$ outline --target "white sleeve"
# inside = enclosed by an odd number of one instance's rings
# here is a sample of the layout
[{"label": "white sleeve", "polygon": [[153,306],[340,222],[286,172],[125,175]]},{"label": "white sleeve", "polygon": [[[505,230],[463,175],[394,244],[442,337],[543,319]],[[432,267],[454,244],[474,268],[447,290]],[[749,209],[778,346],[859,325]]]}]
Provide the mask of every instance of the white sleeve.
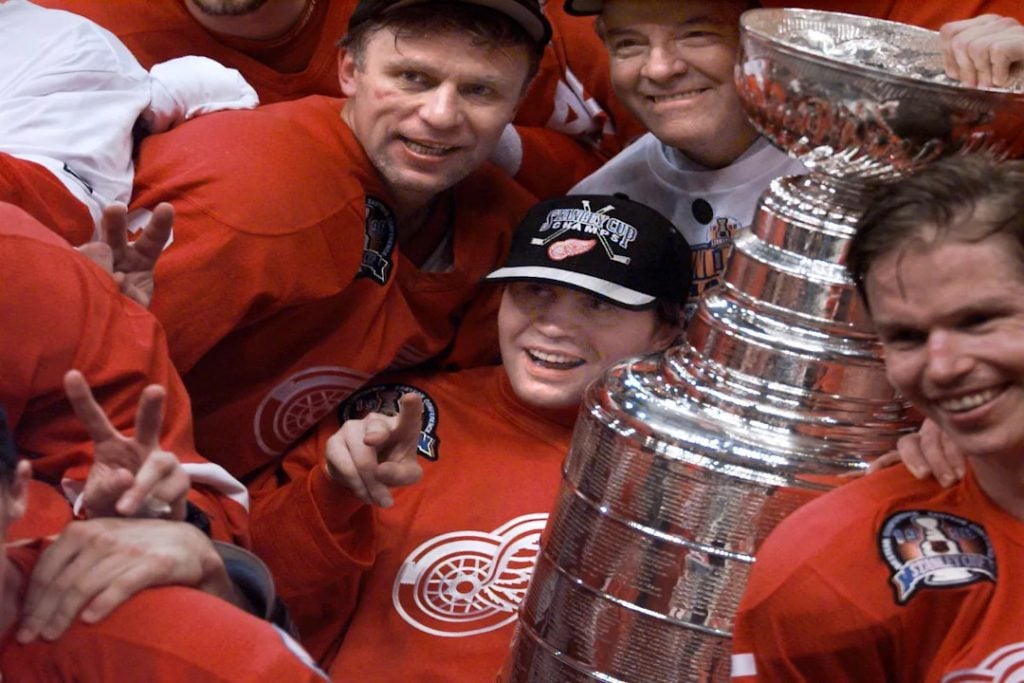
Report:
[{"label": "white sleeve", "polygon": [[150,71],[152,97],[149,106],[141,115],[152,132],[161,132],[199,115],[229,109],[252,109],[259,104],[258,95],[237,70],[228,68],[211,59],[197,56],[186,56],[154,65]]}]

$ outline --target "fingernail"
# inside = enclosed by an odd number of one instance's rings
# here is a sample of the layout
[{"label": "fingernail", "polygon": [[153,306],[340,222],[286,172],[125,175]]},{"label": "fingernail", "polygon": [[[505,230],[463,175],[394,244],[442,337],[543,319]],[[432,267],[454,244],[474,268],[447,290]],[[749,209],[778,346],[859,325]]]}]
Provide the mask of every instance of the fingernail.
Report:
[{"label": "fingernail", "polygon": [[956,474],[959,479],[963,479],[966,473],[964,468],[962,467],[956,467],[955,470]]},{"label": "fingernail", "polygon": [[32,633],[29,629],[23,628],[19,629],[16,635],[16,640],[20,643],[24,644],[28,643],[32,641],[34,637]]},{"label": "fingernail", "polygon": [[940,483],[945,487],[947,487],[954,483],[954,478],[949,474],[944,474],[940,476]]},{"label": "fingernail", "polygon": [[394,502],[392,496],[383,496],[380,501],[380,507],[387,508],[392,506]]},{"label": "fingernail", "polygon": [[916,466],[914,467],[910,467],[911,472],[915,477],[919,479],[923,478],[928,475],[929,471],[925,468]]}]

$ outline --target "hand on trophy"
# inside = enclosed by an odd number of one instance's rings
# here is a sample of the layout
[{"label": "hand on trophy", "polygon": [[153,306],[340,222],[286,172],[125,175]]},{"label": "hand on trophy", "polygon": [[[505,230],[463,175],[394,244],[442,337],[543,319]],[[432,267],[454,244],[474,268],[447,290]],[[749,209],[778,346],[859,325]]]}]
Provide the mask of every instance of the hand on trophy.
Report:
[{"label": "hand on trophy", "polygon": [[1015,18],[986,14],[966,20],[951,22],[943,26],[940,31],[940,38],[947,76],[971,87],[1005,87],[1010,83],[1014,68],[1024,57],[1024,27]]}]

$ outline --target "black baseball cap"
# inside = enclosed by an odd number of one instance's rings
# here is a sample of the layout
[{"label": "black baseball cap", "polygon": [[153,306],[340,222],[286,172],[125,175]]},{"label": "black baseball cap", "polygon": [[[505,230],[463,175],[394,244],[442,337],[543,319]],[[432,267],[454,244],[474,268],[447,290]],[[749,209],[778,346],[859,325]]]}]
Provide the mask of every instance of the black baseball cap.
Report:
[{"label": "black baseball cap", "polygon": [[544,201],[532,207],[517,227],[506,264],[485,277],[489,281],[542,281],[583,291],[629,309],[650,308],[661,298],[684,304],[691,285],[690,246],[670,221],[654,209],[620,195],[573,195]]},{"label": "black baseball cap", "polygon": [[565,0],[564,9],[568,14],[579,16],[587,16],[600,14],[604,5],[604,0]]},{"label": "black baseball cap", "polygon": [[[552,29],[537,0],[454,0],[490,8],[505,14],[521,26],[535,43],[542,45],[548,43],[551,37]],[[357,25],[394,9],[427,2],[434,2],[438,0],[360,0],[349,20],[349,32]]]}]

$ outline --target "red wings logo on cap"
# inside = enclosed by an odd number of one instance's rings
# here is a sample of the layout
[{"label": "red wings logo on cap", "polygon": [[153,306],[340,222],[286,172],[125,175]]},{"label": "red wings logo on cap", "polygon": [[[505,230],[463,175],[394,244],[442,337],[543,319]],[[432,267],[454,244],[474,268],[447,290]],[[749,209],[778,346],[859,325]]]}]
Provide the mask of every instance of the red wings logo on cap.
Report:
[{"label": "red wings logo on cap", "polygon": [[588,240],[576,239],[568,239],[552,244],[548,249],[549,258],[553,260],[558,261],[588,252],[596,245],[597,241],[593,239]]}]

